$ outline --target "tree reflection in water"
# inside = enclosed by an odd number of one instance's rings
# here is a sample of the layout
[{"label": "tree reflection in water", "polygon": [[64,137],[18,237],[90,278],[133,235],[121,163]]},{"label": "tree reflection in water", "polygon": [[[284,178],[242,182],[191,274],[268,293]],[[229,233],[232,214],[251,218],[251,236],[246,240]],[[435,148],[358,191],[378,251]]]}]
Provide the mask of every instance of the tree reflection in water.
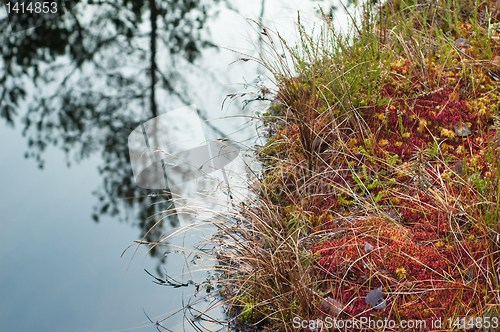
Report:
[{"label": "tree reflection in water", "polygon": [[[63,16],[46,22],[37,28],[12,33],[7,16],[0,18],[0,115],[10,126],[20,122],[24,127],[23,134],[28,138],[28,150],[24,156],[36,158],[40,169],[44,166],[43,154],[46,147],[53,145],[65,150],[68,166],[72,160],[77,162],[100,152],[104,162],[99,168],[104,183],[94,192],[98,199],[93,216],[96,223],[105,214],[117,216],[122,220],[137,220],[145,241],[156,241],[159,234],[147,231],[165,215],[156,214],[166,208],[156,203],[165,200],[165,194],[151,195],[151,191],[137,186],[134,181],[128,153],[127,139],[130,132],[143,122],[174,108],[191,103],[195,93],[186,88],[188,84],[176,68],[187,67],[199,57],[203,48],[216,47],[210,41],[205,27],[211,7],[220,1],[196,0],[183,1],[171,0],[146,1],[138,0],[99,1],[88,0],[80,2]],[[178,226],[178,218],[170,216],[160,221],[157,230],[167,225]],[[25,97],[28,102],[27,115],[19,115]],[[156,101],[160,99],[172,101],[170,105],[161,105]],[[154,256],[160,256],[155,248],[150,252]],[[219,130],[217,136],[224,136]]]}]

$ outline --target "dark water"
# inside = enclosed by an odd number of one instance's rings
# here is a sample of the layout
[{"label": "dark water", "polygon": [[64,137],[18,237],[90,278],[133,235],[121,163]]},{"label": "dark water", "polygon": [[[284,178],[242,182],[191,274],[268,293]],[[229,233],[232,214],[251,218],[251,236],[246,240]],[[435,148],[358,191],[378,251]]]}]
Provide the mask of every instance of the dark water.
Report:
[{"label": "dark water", "polygon": [[[158,286],[144,270],[160,278],[166,272],[182,284],[190,280],[201,283],[209,276],[202,262],[193,262],[193,255],[178,248],[191,248],[207,234],[195,231],[171,238],[151,252],[146,246],[132,247],[122,254],[136,240],[156,241],[159,235],[190,223],[192,218],[165,218],[151,233],[147,231],[162,217],[147,218],[165,208],[161,198],[150,195],[161,191],[138,188],[134,181],[128,154],[127,137],[140,123],[187,104],[195,104],[202,119],[226,117],[203,125],[206,138],[228,137],[251,147],[262,142],[256,136],[253,123],[247,118],[231,116],[251,115],[266,104],[256,103],[242,111],[242,101],[259,98],[257,80],[265,70],[252,62],[227,65],[243,56],[227,51],[222,46],[255,56],[258,47],[258,28],[244,20],[264,14],[264,23],[278,30],[294,42],[296,10],[301,8],[303,22],[314,22],[315,3],[306,0],[294,3],[277,1],[248,4],[244,1],[210,2],[192,1],[194,9],[185,7],[173,8],[175,2],[157,1],[156,72],[154,107],[151,101],[151,27],[147,25],[149,2],[129,1],[128,9],[117,7],[116,11],[81,2],[71,12],[81,15],[81,36],[73,19],[64,16],[56,25],[43,24],[38,28],[13,34],[6,22],[5,13],[0,12],[0,48],[2,52],[0,69],[0,119],[0,331],[156,331],[147,316],[154,322],[172,316],[161,324],[173,331],[194,330],[189,323],[193,313],[180,310],[191,301],[199,301],[203,296],[193,297],[194,285],[178,288]],[[232,103],[220,110],[227,93],[247,92],[258,91]],[[189,21],[189,17],[204,21],[202,29],[174,29]],[[189,183],[180,187],[186,197],[196,197],[196,187]],[[203,330],[213,331],[221,327],[197,320]],[[100,49],[112,39],[112,31],[120,36],[119,43]],[[222,312],[216,309],[209,314],[216,319],[224,319]],[[133,18],[135,10],[143,14],[143,24]],[[229,196],[220,189],[219,202],[227,201]],[[206,308],[211,303],[202,301],[193,308]],[[175,14],[184,11],[194,16]],[[219,47],[211,47],[205,40]]]}]

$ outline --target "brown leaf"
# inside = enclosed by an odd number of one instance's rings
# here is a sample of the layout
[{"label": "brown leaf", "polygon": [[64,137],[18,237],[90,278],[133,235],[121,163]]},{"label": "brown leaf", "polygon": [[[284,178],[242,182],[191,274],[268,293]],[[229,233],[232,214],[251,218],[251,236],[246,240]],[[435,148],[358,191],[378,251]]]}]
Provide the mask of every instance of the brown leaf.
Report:
[{"label": "brown leaf", "polygon": [[460,95],[456,92],[451,92],[449,96],[449,100],[452,102],[456,102],[460,100]]},{"label": "brown leaf", "polygon": [[337,316],[342,310],[342,304],[338,301],[330,297],[328,297],[324,299],[323,298],[320,308],[324,313],[333,316]]},{"label": "brown leaf", "polygon": [[454,130],[455,134],[459,137],[466,137],[472,134],[471,130],[469,128],[466,124],[461,121],[458,121],[454,126]]},{"label": "brown leaf", "polygon": [[455,40],[455,44],[459,47],[463,47],[466,48],[470,47],[470,46],[467,41],[463,38],[458,38]]},{"label": "brown leaf", "polygon": [[468,169],[466,165],[464,166],[463,161],[459,160],[461,161],[457,161],[454,166],[455,170],[459,175],[463,175],[465,171],[469,170]]},{"label": "brown leaf", "polygon": [[498,56],[493,57],[493,59],[491,61],[492,64],[497,67],[500,67],[500,56],[496,55]]},{"label": "brown leaf", "polygon": [[371,305],[374,309],[378,310],[382,310],[386,308],[386,301],[383,296],[383,292],[382,287],[376,288],[369,292],[365,298],[366,303]]}]

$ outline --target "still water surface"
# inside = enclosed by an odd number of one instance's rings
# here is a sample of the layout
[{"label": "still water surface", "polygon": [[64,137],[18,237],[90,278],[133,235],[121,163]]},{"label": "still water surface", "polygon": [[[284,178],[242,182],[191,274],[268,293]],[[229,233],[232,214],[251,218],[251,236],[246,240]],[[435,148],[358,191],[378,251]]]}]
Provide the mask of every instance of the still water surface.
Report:
[{"label": "still water surface", "polygon": [[[92,218],[98,198],[92,193],[102,185],[102,176],[97,170],[104,162],[99,154],[93,154],[68,168],[64,153],[58,148],[49,147],[44,153],[45,164],[43,170],[38,169],[36,160],[23,158],[26,147],[26,138],[21,135],[22,125],[19,121],[13,129],[0,123],[0,331],[156,331],[144,313],[154,321],[162,319],[178,311],[192,299],[194,287],[164,287],[154,284],[145,269],[158,276],[158,272],[167,271],[170,276],[179,276],[178,281],[185,282],[190,278],[202,283],[207,274],[203,271],[191,275],[186,273],[186,263],[192,265],[191,258],[173,250],[164,258],[165,249],[161,249],[154,256],[147,253],[147,247],[141,246],[133,257],[136,246],[122,254],[127,247],[144,235],[144,222],[135,218],[136,214],[129,212],[128,222],[119,222],[126,211],[115,217],[106,214],[100,215],[98,224]],[[276,1],[250,3],[235,0],[232,5],[239,13],[221,6],[220,14],[209,21],[212,41],[217,45],[253,55],[258,47],[258,32],[244,18],[257,18],[265,4],[263,23],[280,31],[291,44],[295,39],[296,11],[300,8],[302,23],[318,22],[313,1]],[[242,112],[241,101],[233,102],[232,106],[221,111],[221,105],[227,93],[246,92],[244,83],[253,83],[265,70],[250,62],[227,65],[242,56],[220,48],[220,50],[205,50],[196,65],[210,73],[203,78],[188,71],[183,74],[190,79],[188,89],[197,91],[199,96],[197,102],[207,113],[208,118],[236,115],[252,115],[255,107]],[[230,120],[212,122],[232,138],[250,146],[259,143],[254,130],[254,124],[245,119],[234,118]],[[162,324],[174,331],[193,331],[181,310]],[[200,233],[193,233],[168,240],[172,246],[186,247],[199,240]],[[181,104],[164,105],[169,101],[160,96],[158,102],[164,110],[172,110]],[[222,312],[215,310],[212,315],[216,318],[223,318]],[[27,107],[30,95],[21,106],[21,111]],[[206,330],[215,330],[216,326],[204,324]],[[164,225],[165,232],[171,226]]]}]

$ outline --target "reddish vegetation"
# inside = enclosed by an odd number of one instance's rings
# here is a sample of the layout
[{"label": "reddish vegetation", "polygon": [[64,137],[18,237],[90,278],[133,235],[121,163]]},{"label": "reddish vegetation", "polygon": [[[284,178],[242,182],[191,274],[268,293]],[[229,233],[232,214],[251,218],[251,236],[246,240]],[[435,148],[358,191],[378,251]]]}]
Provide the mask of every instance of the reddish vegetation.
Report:
[{"label": "reddish vegetation", "polygon": [[[441,79],[441,87],[430,93],[415,92],[418,82],[415,78],[409,88],[399,87],[396,81],[388,82],[382,89],[379,101],[368,100],[362,115],[374,136],[368,141],[341,128],[339,132],[352,153],[341,158],[311,143],[316,136],[326,145],[335,144],[335,136],[330,127],[330,114],[311,111],[321,104],[310,94],[306,95],[315,101],[307,101],[307,118],[300,116],[299,104],[295,104],[295,118],[310,123],[311,132],[293,121],[282,127],[273,138],[275,154],[286,152],[288,163],[282,166],[289,174],[287,179],[279,176],[269,178],[267,186],[276,181],[297,185],[298,178],[306,190],[298,200],[289,195],[279,198],[283,203],[299,205],[317,217],[326,213],[330,218],[319,218],[322,231],[342,229],[342,236],[315,244],[313,250],[317,257],[318,271],[327,280],[332,279],[332,295],[345,306],[341,315],[348,317],[370,316],[394,319],[432,319],[476,314],[481,311],[483,296],[481,290],[488,289],[487,278],[477,275],[479,269],[487,268],[488,263],[485,259],[489,250],[487,241],[477,239],[483,235],[482,229],[469,225],[461,239],[455,239],[451,227],[451,215],[456,214],[454,200],[472,197],[478,193],[447,179],[460,176],[454,167],[455,162],[462,160],[467,162],[467,172],[476,171],[483,177],[495,172],[484,156],[496,133],[488,128],[492,125],[491,114],[484,112],[480,114],[461,94],[466,95],[468,80],[449,70]],[[363,197],[363,192],[354,177],[354,173],[367,187],[377,176],[386,185],[368,188],[372,198],[383,192],[378,203],[386,214],[386,218],[358,215],[350,209],[351,198],[334,190],[311,190],[298,170],[309,167],[319,174],[314,180],[315,185],[324,188],[337,186],[356,190]],[[384,310],[375,311],[365,301],[366,294],[381,285],[386,293],[392,293]],[[408,174],[397,174],[395,168],[420,161],[427,183],[423,188],[414,184],[418,181]],[[446,155],[447,160],[430,160],[429,155],[418,154],[419,149],[432,149],[435,144],[439,144],[441,158]],[[459,122],[468,124],[473,134],[466,137],[456,137],[453,125]],[[448,197],[440,202],[425,192],[433,186],[439,186]],[[409,72],[410,65],[408,61],[393,70],[402,73]],[[363,249],[367,242],[375,248],[369,254]],[[322,155],[321,162],[309,156],[314,153]],[[387,157],[398,155],[393,165],[388,162]],[[332,212],[341,213],[346,217],[332,218]],[[482,91],[477,91],[470,99],[482,97]],[[454,76],[459,83],[446,84]],[[304,140],[304,135],[311,135],[309,142]],[[388,181],[392,176],[395,180],[392,184]],[[289,99],[296,96],[281,96]],[[331,172],[333,166],[337,172]]]},{"label": "reddish vegetation", "polygon": [[[499,141],[493,119],[498,112],[500,98],[498,77],[500,65],[500,32],[490,27],[474,29],[467,15],[460,16],[465,20],[445,32],[461,38],[462,52],[447,45],[436,46],[441,40],[431,41],[427,55],[406,49],[390,58],[377,79],[381,86],[358,84],[359,91],[350,91],[349,70],[356,68],[356,55],[364,51],[364,45],[352,51],[353,56],[343,62],[335,58],[306,66],[298,77],[282,79],[278,99],[283,106],[271,109],[270,120],[278,128],[260,154],[267,166],[262,187],[270,198],[279,217],[287,223],[298,210],[307,220],[308,235],[314,233],[316,242],[308,247],[314,254],[314,270],[330,302],[338,301],[343,307],[340,318],[365,316],[397,320],[428,320],[484,315],[485,306],[500,305],[496,292],[499,284],[498,268],[500,257],[498,213],[500,202]],[[368,293],[382,286],[387,305],[384,309],[376,310],[365,300]],[[327,80],[329,68],[345,66],[346,84],[334,85],[338,78],[333,74]],[[494,6],[495,22],[500,21],[498,1],[482,2],[478,11],[489,14],[488,6]],[[486,31],[499,36],[487,39],[490,58],[486,58],[478,40]],[[422,44],[436,32],[434,22],[427,27],[431,31],[421,38]],[[316,295],[317,318],[325,314],[320,309],[321,295]],[[376,68],[377,57],[365,62]],[[447,47],[451,50],[449,54],[438,54]],[[407,44],[414,45],[414,36]],[[446,56],[448,61],[436,61]]]}]

